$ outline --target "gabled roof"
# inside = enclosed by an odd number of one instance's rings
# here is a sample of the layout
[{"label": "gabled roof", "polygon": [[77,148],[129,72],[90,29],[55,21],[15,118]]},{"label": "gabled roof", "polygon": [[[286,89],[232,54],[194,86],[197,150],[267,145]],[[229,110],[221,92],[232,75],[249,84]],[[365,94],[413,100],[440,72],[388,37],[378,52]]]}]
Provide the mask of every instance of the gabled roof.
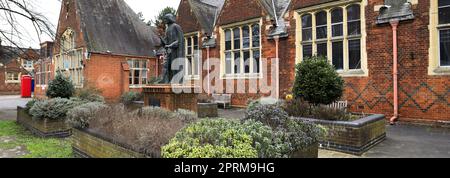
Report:
[{"label": "gabled roof", "polygon": [[377,18],[377,24],[389,23],[392,20],[396,20],[401,21],[414,19],[414,16],[412,8],[411,3],[406,0],[385,0],[385,6],[380,9],[380,13],[378,17]]},{"label": "gabled roof", "polygon": [[141,56],[146,56],[155,57],[155,46],[160,46],[160,41],[155,29],[147,25],[139,19],[138,15],[122,0],[76,0],[77,4],[77,12],[79,13],[81,29],[89,52],[110,53],[122,55]]},{"label": "gabled roof", "polygon": [[7,64],[11,62],[12,60],[20,58],[26,59],[30,59],[37,60],[39,57],[39,50],[35,49],[27,48],[22,48],[7,46],[1,46],[0,61],[0,63],[5,64]]},{"label": "gabled roof", "polygon": [[189,2],[191,6],[191,8],[195,15],[199,23],[205,32],[209,35],[213,32],[218,16],[223,7],[225,0],[189,0]]},{"label": "gabled roof", "polygon": [[269,38],[273,38],[275,36],[283,37],[287,37],[288,33],[288,30],[285,24],[284,16],[288,10],[289,6],[290,6],[291,0],[259,0],[260,4],[263,6],[266,11],[276,22],[275,21],[275,26],[270,30],[268,36]]}]

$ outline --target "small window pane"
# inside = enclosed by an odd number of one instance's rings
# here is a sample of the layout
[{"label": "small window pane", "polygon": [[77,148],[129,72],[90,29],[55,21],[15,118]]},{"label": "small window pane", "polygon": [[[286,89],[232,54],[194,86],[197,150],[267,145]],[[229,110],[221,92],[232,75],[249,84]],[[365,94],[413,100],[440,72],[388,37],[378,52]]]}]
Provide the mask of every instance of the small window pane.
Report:
[{"label": "small window pane", "polygon": [[226,30],[225,33],[225,50],[231,50],[231,43],[232,45],[231,40],[231,32],[230,30]]},{"label": "small window pane", "polygon": [[336,69],[338,70],[342,70],[344,69],[343,60],[343,42],[333,42],[332,45],[332,62]]},{"label": "small window pane", "polygon": [[440,33],[440,66],[450,66],[450,30],[441,30]]},{"label": "small window pane", "polygon": [[240,49],[240,28],[236,28],[233,30],[234,44],[234,49]]},{"label": "small window pane", "polygon": [[253,50],[253,61],[254,59],[253,66],[253,73],[260,73],[260,52],[259,50],[255,50],[254,52]]},{"label": "small window pane", "polygon": [[244,26],[242,29],[243,33],[243,48],[249,48],[250,46],[250,30],[248,26]]},{"label": "small window pane", "polygon": [[347,6],[348,21],[356,20],[360,20],[360,6],[355,4],[356,5],[352,5],[348,7]]},{"label": "small window pane", "polygon": [[450,0],[439,0],[439,3],[438,3],[440,7],[443,6],[449,6],[450,4]]},{"label": "small window pane", "polygon": [[260,28],[258,24],[254,25],[252,27],[252,41],[253,45],[251,46],[255,47],[259,47],[260,45]]},{"label": "small window pane", "polygon": [[311,14],[307,14],[302,16],[302,40],[304,41],[308,41],[312,40],[312,16]]},{"label": "small window pane", "polygon": [[332,36],[335,37],[343,36],[343,25],[341,24],[336,24],[332,26]]},{"label": "small window pane", "polygon": [[232,56],[230,52],[226,52],[228,53],[225,53],[225,60],[226,58],[225,62],[226,74],[230,74],[232,73],[231,68],[232,70],[231,64],[232,66]]},{"label": "small window pane", "polygon": [[439,24],[449,24],[450,22],[450,5],[446,5],[448,6],[443,6],[439,8]]},{"label": "small window pane", "polygon": [[187,54],[190,55],[192,54],[192,42],[191,38],[187,38]]},{"label": "small window pane", "polygon": [[336,8],[338,9],[334,9],[331,14],[332,18],[332,36],[334,37],[343,36],[343,23],[342,25],[343,19],[343,12],[342,8]]},{"label": "small window pane", "polygon": [[187,73],[188,75],[192,75],[192,57],[188,57],[187,60]]},{"label": "small window pane", "polygon": [[309,14],[305,14],[307,15],[303,15],[302,18],[302,28],[307,28],[312,27],[312,16]]},{"label": "small window pane", "polygon": [[244,57],[243,55],[244,59],[244,73],[250,73],[250,51],[244,51],[243,53]]},{"label": "small window pane", "polygon": [[343,21],[343,12],[342,8],[338,8],[334,9],[331,13],[332,24],[333,23],[342,23]]},{"label": "small window pane", "polygon": [[324,11],[320,11],[322,12],[318,12],[316,15],[316,26],[326,25],[327,23],[327,13]]},{"label": "small window pane", "polygon": [[193,63],[193,67],[194,71],[193,70],[194,74],[192,75],[198,75],[199,73],[199,56],[195,56],[194,59]]},{"label": "small window pane", "polygon": [[241,59],[240,52],[234,52],[234,73],[241,73]]},{"label": "small window pane", "polygon": [[312,30],[311,28],[309,29],[303,29],[302,32],[302,41],[308,41],[312,40]]},{"label": "small window pane", "polygon": [[321,11],[316,14],[316,38],[318,39],[322,39],[327,38],[327,13],[325,11]]},{"label": "small window pane", "polygon": [[320,43],[322,44],[317,44],[317,56],[319,56],[326,57],[327,55],[327,43]]},{"label": "small window pane", "polygon": [[311,57],[312,55],[312,45],[304,45],[303,48],[303,59],[306,59]]},{"label": "small window pane", "polygon": [[361,43],[359,39],[357,40],[349,40],[349,68],[352,69],[361,69],[361,51],[360,53]]},{"label": "small window pane", "polygon": [[194,45],[194,50],[198,50],[199,49],[198,46],[198,37],[196,36],[193,37]]},{"label": "small window pane", "polygon": [[357,21],[353,22],[349,22],[348,25],[348,35],[357,35],[361,34],[360,27],[360,21]]}]

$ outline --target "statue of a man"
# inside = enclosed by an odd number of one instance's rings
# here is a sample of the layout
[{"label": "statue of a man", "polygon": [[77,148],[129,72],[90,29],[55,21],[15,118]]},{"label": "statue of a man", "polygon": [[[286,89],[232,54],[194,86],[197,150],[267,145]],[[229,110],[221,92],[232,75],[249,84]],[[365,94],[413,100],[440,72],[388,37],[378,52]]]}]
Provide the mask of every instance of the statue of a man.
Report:
[{"label": "statue of a man", "polygon": [[168,14],[164,16],[163,22],[167,25],[165,39],[161,38],[162,43],[165,47],[166,51],[166,57],[163,67],[163,74],[162,79],[159,83],[167,84],[171,83],[173,77],[177,74],[182,71],[182,69],[178,70],[172,70],[172,64],[176,59],[185,58],[184,35],[182,29],[176,22],[175,16],[172,14]]}]

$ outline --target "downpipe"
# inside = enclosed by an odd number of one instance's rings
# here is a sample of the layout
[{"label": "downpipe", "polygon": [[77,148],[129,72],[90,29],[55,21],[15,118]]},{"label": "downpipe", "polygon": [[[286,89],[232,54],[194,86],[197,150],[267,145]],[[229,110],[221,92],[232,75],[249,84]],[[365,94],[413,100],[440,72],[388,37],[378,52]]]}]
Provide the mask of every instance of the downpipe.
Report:
[{"label": "downpipe", "polygon": [[390,120],[390,124],[392,125],[396,124],[395,123],[399,118],[399,102],[398,97],[399,99],[398,92],[398,45],[397,30],[399,23],[398,19],[394,21],[391,21],[390,24],[392,28],[393,34],[393,70],[394,94],[393,98],[394,102],[394,115]]}]

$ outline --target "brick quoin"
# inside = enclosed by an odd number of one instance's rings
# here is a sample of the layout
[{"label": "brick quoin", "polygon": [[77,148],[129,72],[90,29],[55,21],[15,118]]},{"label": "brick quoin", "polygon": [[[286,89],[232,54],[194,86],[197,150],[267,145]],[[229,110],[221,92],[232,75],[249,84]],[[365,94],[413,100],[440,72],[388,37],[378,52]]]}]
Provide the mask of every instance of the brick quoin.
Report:
[{"label": "brick quoin", "polygon": [[[399,68],[399,105],[400,121],[409,122],[433,123],[450,121],[450,75],[436,76],[428,75],[430,39],[428,27],[430,23],[430,0],[418,0],[418,4],[413,6],[415,20],[401,22],[398,28]],[[375,6],[384,4],[384,0],[368,0],[365,13],[367,38],[366,40],[368,69],[369,73],[368,77],[344,77],[346,84],[343,100],[348,100],[351,112],[376,113],[385,114],[387,119],[393,116],[393,91],[392,72],[393,68],[392,29],[389,25],[376,25],[376,19],[379,13],[374,10]],[[287,38],[280,39],[279,46],[280,64],[280,98],[290,93],[295,79],[295,59],[296,53],[295,46],[296,26],[295,11],[303,8],[331,2],[337,0],[293,0],[285,17],[289,25],[288,30],[289,34]],[[262,58],[275,58],[275,44],[273,40],[267,40],[267,29],[272,23],[261,6],[254,0],[227,0],[220,14],[217,25],[214,31],[217,38],[217,44],[220,45],[219,27],[223,25],[231,24],[255,18],[262,18]],[[178,21],[182,27],[192,32],[201,30],[186,0],[182,0],[179,10]],[[232,101],[233,105],[245,105],[249,99],[257,99],[265,94],[235,94]],[[210,58],[220,58],[220,46],[210,49]],[[204,63],[206,60],[206,49],[203,49],[202,54]],[[204,78],[207,72],[203,70]],[[199,28],[194,30],[195,26]]]}]

